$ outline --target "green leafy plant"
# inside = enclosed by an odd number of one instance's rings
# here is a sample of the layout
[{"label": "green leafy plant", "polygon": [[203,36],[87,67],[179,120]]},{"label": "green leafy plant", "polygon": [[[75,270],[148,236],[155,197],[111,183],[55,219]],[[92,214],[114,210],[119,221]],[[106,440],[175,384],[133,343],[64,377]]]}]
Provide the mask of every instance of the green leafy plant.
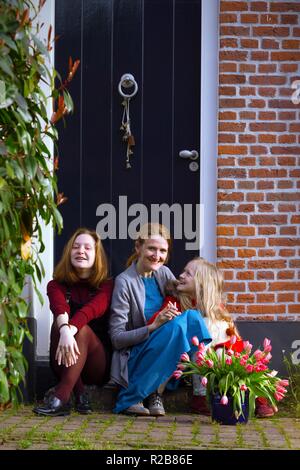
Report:
[{"label": "green leafy plant", "polygon": [[[73,109],[73,102],[67,88],[80,62],[69,60],[69,71],[67,79],[63,82],[53,67],[47,65],[50,61],[49,53],[53,46],[52,32],[50,26],[47,41],[43,42],[39,38],[42,26],[33,24],[46,0],[41,0],[36,8],[30,0],[1,0],[0,5],[0,254],[0,406],[9,403],[17,404],[21,396],[19,386],[25,376],[27,364],[21,349],[25,336],[31,339],[26,320],[29,306],[22,294],[27,275],[31,277],[35,287],[44,275],[44,269],[39,255],[45,250],[42,238],[41,220],[47,225],[51,222],[60,231],[62,227],[62,218],[57,206],[65,200],[63,194],[58,194],[56,173],[58,159],[53,160],[46,142],[55,144],[59,136],[55,127],[56,122]],[[56,108],[51,117],[47,113],[47,106],[50,98]]]},{"label": "green leafy plant", "polygon": [[219,394],[221,397],[220,403],[225,406],[228,404],[228,396],[232,397],[233,403],[233,410],[237,420],[242,413],[242,405],[245,401],[245,395],[249,392],[249,400],[250,412],[253,416],[255,405],[255,397],[262,397],[267,398],[270,403],[276,408],[276,402],[282,400],[287,392],[288,380],[284,380],[277,377],[277,371],[271,370],[267,367],[272,356],[270,352],[272,348],[270,340],[266,338],[264,341],[264,350],[258,349],[251,355],[252,345],[247,341],[237,340],[234,334],[229,341],[221,345],[217,349],[211,348],[206,349],[205,345],[199,342],[197,336],[192,339],[193,344],[198,346],[198,350],[195,354],[195,361],[191,361],[188,353],[183,353],[177,369],[173,374],[176,379],[186,375],[193,374],[199,374],[202,378],[202,383],[207,389],[208,395]]},{"label": "green leafy plant", "polygon": [[293,363],[292,356],[288,356],[284,355],[284,359],[283,360],[288,374],[289,386],[288,392],[286,396],[286,399],[284,403],[286,409],[293,410],[294,415],[298,418],[300,417],[300,364]]}]

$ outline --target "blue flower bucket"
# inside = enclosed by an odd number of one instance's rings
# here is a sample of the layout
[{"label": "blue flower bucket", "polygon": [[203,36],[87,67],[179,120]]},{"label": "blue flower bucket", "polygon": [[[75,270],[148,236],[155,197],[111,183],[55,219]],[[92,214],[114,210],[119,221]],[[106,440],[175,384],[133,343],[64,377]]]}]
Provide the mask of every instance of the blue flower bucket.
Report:
[{"label": "blue flower bucket", "polygon": [[233,400],[231,396],[228,396],[228,404],[223,406],[220,402],[221,398],[221,394],[212,394],[211,398],[212,420],[225,425],[235,425],[238,423],[245,424],[248,422],[249,412],[249,395],[248,390],[245,394],[245,400],[242,406],[242,413],[238,419],[235,417],[233,409]]}]

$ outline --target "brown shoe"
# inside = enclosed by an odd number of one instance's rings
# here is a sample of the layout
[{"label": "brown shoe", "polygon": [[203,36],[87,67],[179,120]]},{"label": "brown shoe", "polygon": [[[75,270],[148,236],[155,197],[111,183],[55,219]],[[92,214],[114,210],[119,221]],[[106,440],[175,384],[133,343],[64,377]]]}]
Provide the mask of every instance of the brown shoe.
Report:
[{"label": "brown shoe", "polygon": [[192,412],[195,413],[205,415],[207,416],[211,416],[211,411],[208,405],[207,401],[206,396],[199,396],[193,395],[192,398],[190,406]]}]

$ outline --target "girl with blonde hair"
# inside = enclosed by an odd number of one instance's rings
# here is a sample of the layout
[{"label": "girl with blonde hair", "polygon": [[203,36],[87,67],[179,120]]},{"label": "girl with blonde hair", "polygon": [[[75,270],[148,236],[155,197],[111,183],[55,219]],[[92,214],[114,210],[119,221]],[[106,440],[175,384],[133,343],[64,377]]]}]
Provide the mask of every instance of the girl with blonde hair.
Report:
[{"label": "girl with blonde hair", "polygon": [[[216,348],[225,346],[231,336],[235,335],[237,339],[236,346],[240,345],[243,350],[242,340],[235,324],[224,304],[224,282],[222,272],[213,264],[200,257],[194,259],[187,264],[179,278],[179,282],[176,288],[179,296],[182,309],[197,308],[202,314],[209,332],[212,338],[212,341],[209,346]],[[193,396],[191,405],[192,411],[203,414],[210,415],[210,411],[206,401],[206,390],[201,383],[201,379],[199,375],[193,374]],[[264,397],[256,397],[256,416],[263,418],[274,415],[274,410]]]}]

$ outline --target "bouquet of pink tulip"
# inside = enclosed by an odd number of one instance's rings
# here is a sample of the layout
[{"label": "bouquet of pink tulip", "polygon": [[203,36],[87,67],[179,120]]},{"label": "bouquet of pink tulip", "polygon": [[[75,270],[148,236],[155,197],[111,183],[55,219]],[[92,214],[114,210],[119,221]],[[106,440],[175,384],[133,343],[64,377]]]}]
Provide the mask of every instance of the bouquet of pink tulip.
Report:
[{"label": "bouquet of pink tulip", "polygon": [[198,337],[192,337],[192,343],[198,347],[198,351],[194,354],[192,361],[187,353],[182,353],[177,369],[172,375],[178,379],[183,376],[191,374],[197,374],[202,377],[201,382],[207,389],[208,396],[218,393],[221,397],[220,403],[223,405],[228,405],[228,396],[232,397],[233,403],[233,411],[237,420],[242,413],[242,405],[245,401],[245,394],[249,392],[249,407],[250,415],[253,415],[255,407],[255,397],[265,397],[276,410],[276,402],[284,398],[288,384],[288,380],[283,380],[277,377],[277,371],[269,369],[268,365],[272,356],[270,352],[272,348],[270,339],[265,338],[263,345],[263,350],[258,349],[251,354],[252,346],[248,341],[237,340],[236,336],[232,336],[228,342],[214,348],[206,347],[203,343],[199,343]]}]

